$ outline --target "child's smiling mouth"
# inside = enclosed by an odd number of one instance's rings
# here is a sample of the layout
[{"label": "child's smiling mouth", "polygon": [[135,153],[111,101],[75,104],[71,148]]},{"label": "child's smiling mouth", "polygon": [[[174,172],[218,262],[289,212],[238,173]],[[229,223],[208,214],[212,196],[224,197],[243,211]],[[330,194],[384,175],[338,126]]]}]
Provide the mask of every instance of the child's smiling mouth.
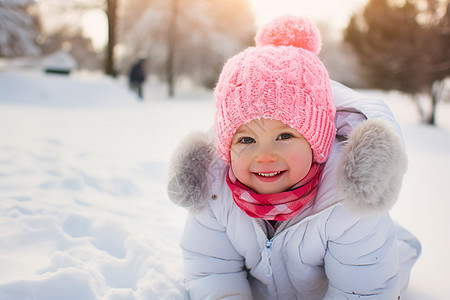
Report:
[{"label": "child's smiling mouth", "polygon": [[285,173],[287,171],[276,171],[274,172],[257,172],[253,173],[256,177],[256,178],[262,182],[266,182],[266,183],[278,181]]},{"label": "child's smiling mouth", "polygon": [[256,173],[260,176],[267,177],[273,177],[283,172],[281,171],[277,171],[279,172],[262,173]]}]

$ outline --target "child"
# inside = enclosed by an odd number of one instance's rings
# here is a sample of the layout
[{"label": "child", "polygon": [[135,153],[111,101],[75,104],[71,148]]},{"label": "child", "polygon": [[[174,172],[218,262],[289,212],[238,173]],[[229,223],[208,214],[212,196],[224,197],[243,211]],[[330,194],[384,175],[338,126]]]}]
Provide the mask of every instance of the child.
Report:
[{"label": "child", "polygon": [[320,49],[320,34],[315,26],[302,18],[287,16],[276,19],[260,30],[256,37],[256,47],[250,47],[229,60],[224,67],[215,90],[216,106],[215,139],[199,134],[189,137],[176,154],[172,166],[168,190],[171,200],[180,205],[192,207],[181,243],[185,260],[187,290],[192,299],[398,299],[407,287],[410,270],[420,254],[420,244],[411,234],[391,220],[387,210],[395,203],[406,166],[406,158],[398,128],[387,106],[375,99],[367,99],[347,88],[329,80],[327,71],[317,56]]}]

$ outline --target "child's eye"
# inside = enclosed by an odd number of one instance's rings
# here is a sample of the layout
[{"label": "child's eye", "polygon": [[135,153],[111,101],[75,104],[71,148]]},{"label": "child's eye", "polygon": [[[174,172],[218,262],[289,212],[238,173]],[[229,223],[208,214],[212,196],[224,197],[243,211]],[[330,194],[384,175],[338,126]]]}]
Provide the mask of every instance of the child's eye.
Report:
[{"label": "child's eye", "polygon": [[255,140],[253,138],[249,137],[243,137],[239,139],[239,143],[246,144],[250,144],[255,142]]},{"label": "child's eye", "polygon": [[283,133],[279,135],[277,139],[277,140],[281,140],[288,139],[293,137],[293,135],[289,133]]}]

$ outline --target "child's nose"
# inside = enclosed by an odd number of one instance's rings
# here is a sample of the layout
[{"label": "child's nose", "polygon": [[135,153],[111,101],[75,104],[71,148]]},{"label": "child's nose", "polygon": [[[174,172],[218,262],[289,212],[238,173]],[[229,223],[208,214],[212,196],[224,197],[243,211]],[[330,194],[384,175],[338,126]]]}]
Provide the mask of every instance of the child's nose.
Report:
[{"label": "child's nose", "polygon": [[257,155],[255,161],[259,163],[273,162],[278,160],[278,156],[274,151],[269,148],[266,147],[261,149],[260,150]]}]

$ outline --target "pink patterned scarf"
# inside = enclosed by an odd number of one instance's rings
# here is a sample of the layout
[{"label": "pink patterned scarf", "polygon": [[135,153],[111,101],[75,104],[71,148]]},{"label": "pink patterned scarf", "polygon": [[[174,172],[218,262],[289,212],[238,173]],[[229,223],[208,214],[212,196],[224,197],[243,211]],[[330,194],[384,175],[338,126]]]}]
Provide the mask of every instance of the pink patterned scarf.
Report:
[{"label": "pink patterned scarf", "polygon": [[309,172],[302,180],[291,189],[284,192],[272,194],[258,194],[246,186],[239,182],[230,168],[226,179],[227,183],[231,190],[235,203],[248,215],[253,218],[258,218],[266,220],[271,220],[284,221],[290,219],[300,212],[305,205],[315,198],[323,170],[323,164],[313,163]]}]

